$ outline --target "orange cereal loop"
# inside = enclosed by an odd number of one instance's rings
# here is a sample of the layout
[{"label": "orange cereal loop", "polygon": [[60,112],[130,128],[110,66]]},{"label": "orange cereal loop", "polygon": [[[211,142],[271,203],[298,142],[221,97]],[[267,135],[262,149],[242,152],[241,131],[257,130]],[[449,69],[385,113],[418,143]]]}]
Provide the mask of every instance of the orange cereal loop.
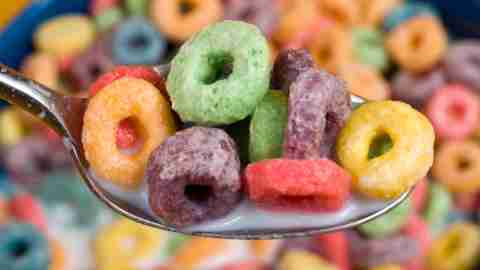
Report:
[{"label": "orange cereal loop", "polygon": [[51,257],[49,270],[65,270],[67,269],[66,262],[66,255],[65,250],[60,241],[58,241],[54,239],[50,239],[50,243]]},{"label": "orange cereal loop", "polygon": [[[82,132],[82,140],[86,158],[92,169],[102,180],[109,181],[121,187],[128,189],[135,189],[142,183],[145,169],[150,153],[168,137],[175,132],[174,119],[168,101],[162,96],[161,92],[150,83],[141,79],[127,77],[115,81],[104,88],[89,101],[84,117],[84,124]],[[116,131],[120,122],[125,119],[131,119],[135,124],[135,128],[142,144],[133,153],[126,153],[117,148],[116,139]]]},{"label": "orange cereal loop", "polygon": [[279,24],[278,23],[277,29],[273,36],[276,41],[283,45],[285,45],[291,42],[297,36],[299,32],[305,31],[316,19],[318,15],[316,3],[316,0],[304,0],[300,1],[296,0],[284,0],[282,4],[282,12]]},{"label": "orange cereal loop", "polygon": [[0,225],[5,224],[9,221],[10,217],[8,210],[8,205],[6,200],[2,197],[0,197]]},{"label": "orange cereal loop", "polygon": [[395,28],[393,31],[388,34],[386,41],[386,46],[393,58],[401,67],[409,71],[417,73],[429,70],[435,65],[440,62],[446,52],[448,43],[447,35],[443,26],[439,20],[433,16],[427,15],[413,18]]},{"label": "orange cereal loop", "polygon": [[360,6],[361,12],[361,24],[371,26],[378,26],[382,23],[385,18],[394,8],[403,4],[403,0],[358,0]]},{"label": "orange cereal loop", "polygon": [[347,82],[347,89],[353,94],[357,95],[364,98],[368,100],[384,100],[390,98],[390,93],[388,84],[380,73],[373,68],[365,65],[359,64],[348,64],[340,67],[339,72],[339,77]]},{"label": "orange cereal loop", "polygon": [[162,33],[166,34],[171,39],[178,42],[184,41],[206,26],[221,19],[223,15],[223,7],[220,0],[154,0],[152,4],[152,19]]},{"label": "orange cereal loop", "polygon": [[261,260],[270,260],[275,254],[281,242],[282,241],[276,240],[253,240],[249,242],[249,243],[254,256],[258,259]]},{"label": "orange cereal loop", "polygon": [[320,14],[345,27],[350,27],[358,24],[361,18],[360,15],[360,7],[356,1],[348,0],[317,0]]},{"label": "orange cereal loop", "polygon": [[446,185],[451,192],[466,193],[472,193],[480,190],[480,146],[474,142],[466,140],[467,141],[451,141],[445,142],[441,145],[436,153],[434,164],[432,169],[432,173],[435,179]]},{"label": "orange cereal loop", "polygon": [[194,237],[182,246],[174,256],[171,260],[169,266],[169,270],[190,270],[194,269],[203,261],[210,257],[218,255],[225,251],[228,246],[228,241],[224,239],[210,238],[206,238]]},{"label": "orange cereal loop", "polygon": [[59,89],[59,65],[57,59],[52,55],[47,53],[43,53],[35,53],[27,57],[22,66],[21,71],[28,77],[54,90]]},{"label": "orange cereal loop", "polygon": [[327,27],[322,29],[317,33],[315,38],[309,43],[308,49],[312,55],[318,67],[323,68],[332,73],[336,74],[341,66],[354,62],[353,50],[352,40],[349,33],[343,28],[337,25],[332,25],[331,27]]}]

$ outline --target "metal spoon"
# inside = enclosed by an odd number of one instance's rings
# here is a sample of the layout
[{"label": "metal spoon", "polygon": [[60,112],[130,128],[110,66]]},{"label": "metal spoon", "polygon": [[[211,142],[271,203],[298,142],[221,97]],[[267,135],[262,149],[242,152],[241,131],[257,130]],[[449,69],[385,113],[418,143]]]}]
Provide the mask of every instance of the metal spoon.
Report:
[{"label": "metal spoon", "polygon": [[[115,211],[131,219],[146,225],[170,231],[200,236],[243,239],[269,239],[306,236],[354,227],[384,214],[398,205],[408,196],[411,191],[406,192],[396,199],[388,202],[382,202],[359,198],[352,199],[347,206],[348,209],[342,212],[330,214],[316,214],[312,217],[307,215],[295,214],[286,215],[277,213],[272,216],[254,207],[251,214],[218,221],[206,226],[195,226],[188,228],[176,228],[164,223],[149,211],[139,205],[123,199],[116,194],[107,191],[99,180],[94,177],[89,169],[89,164],[85,158],[81,141],[82,120],[88,99],[61,95],[44,86],[25,77],[4,65],[0,64],[0,98],[5,100],[35,115],[52,128],[63,137],[63,142],[73,158],[78,169],[89,188],[97,197]],[[168,71],[168,66],[159,66],[152,69],[164,77]],[[288,221],[284,224],[266,225],[270,219],[281,219]],[[352,102],[354,106],[366,102],[361,97],[352,96]],[[252,218],[258,220],[264,226],[256,226],[251,223]],[[242,220],[250,225],[242,227]]]}]

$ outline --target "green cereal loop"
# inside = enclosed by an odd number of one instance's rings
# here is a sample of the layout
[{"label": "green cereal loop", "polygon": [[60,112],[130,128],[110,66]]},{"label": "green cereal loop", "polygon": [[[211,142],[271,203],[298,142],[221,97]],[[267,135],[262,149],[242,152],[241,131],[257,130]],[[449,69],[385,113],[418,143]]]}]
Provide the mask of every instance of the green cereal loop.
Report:
[{"label": "green cereal loop", "polygon": [[379,238],[387,236],[392,234],[400,230],[407,221],[409,215],[412,208],[411,204],[411,200],[412,199],[408,198],[398,206],[386,214],[374,220],[359,226],[359,230],[366,235],[373,238]]},{"label": "green cereal loop", "polygon": [[354,53],[361,63],[368,65],[380,71],[384,71],[388,68],[389,62],[388,55],[384,47],[383,43],[384,39],[382,33],[374,29],[368,28],[356,28],[352,30],[352,36],[354,47]]},{"label": "green cereal loop", "polygon": [[281,157],[284,134],[284,130],[287,124],[288,118],[288,97],[284,92],[272,90],[268,92],[258,105],[253,114],[252,120],[250,124],[250,136],[249,153],[250,161],[254,162],[266,159],[271,159]]},{"label": "green cereal loop", "polygon": [[429,187],[429,199],[424,211],[424,216],[432,231],[435,232],[439,232],[443,227],[446,223],[448,214],[451,208],[452,203],[452,199],[450,194],[446,188],[441,184],[432,182]]},{"label": "green cereal loop", "polygon": [[148,0],[125,0],[125,6],[128,13],[133,16],[144,16],[147,12],[147,8],[150,1]]},{"label": "green cereal loop", "polygon": [[242,22],[234,21],[225,21],[212,25],[197,33],[181,47],[171,64],[171,69],[167,81],[167,90],[171,98],[173,108],[184,122],[193,122],[197,124],[209,125],[230,124],[243,119],[250,115],[268,90],[269,86],[271,69],[269,48],[265,38],[256,26]]},{"label": "green cereal loop", "polygon": [[123,17],[123,13],[121,9],[117,7],[112,7],[95,17],[95,23],[99,31],[106,31],[110,29],[116,24],[121,21]]}]

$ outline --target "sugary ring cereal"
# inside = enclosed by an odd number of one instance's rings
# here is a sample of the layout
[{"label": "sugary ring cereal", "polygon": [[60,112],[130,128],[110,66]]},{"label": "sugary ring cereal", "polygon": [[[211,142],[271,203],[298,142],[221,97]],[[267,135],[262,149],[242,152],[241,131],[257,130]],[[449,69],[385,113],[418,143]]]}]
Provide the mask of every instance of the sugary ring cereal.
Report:
[{"label": "sugary ring cereal", "polygon": [[284,138],[284,130],[287,124],[288,114],[288,97],[284,92],[271,90],[263,99],[256,108],[253,114],[250,124],[249,157],[250,161],[254,162],[266,159],[278,158],[282,156],[282,150]]},{"label": "sugary ring cereal", "polygon": [[204,260],[220,254],[228,247],[228,241],[224,239],[210,238],[199,238],[195,237],[190,240],[177,251],[175,255],[171,259],[169,265],[169,270],[193,270]]},{"label": "sugary ring cereal", "polygon": [[313,253],[306,251],[297,250],[293,250],[288,252],[279,260],[278,270],[293,270],[302,269],[331,270],[336,270],[337,268],[323,259],[319,256]]},{"label": "sugary ring cereal", "polygon": [[122,218],[104,227],[97,235],[94,241],[94,246],[95,258],[98,265],[110,265],[114,263],[118,265],[122,263],[129,265],[136,263],[140,260],[148,257],[154,255],[165,239],[165,234],[163,231],[136,223],[130,220]]},{"label": "sugary ring cereal", "polygon": [[57,240],[53,239],[48,240],[50,244],[51,258],[50,263],[49,270],[66,270],[67,268],[66,256],[66,252],[61,242]]},{"label": "sugary ring cereal", "polygon": [[437,16],[438,13],[436,9],[430,5],[426,3],[418,1],[409,1],[403,4],[396,7],[387,14],[383,21],[383,28],[385,32],[391,31],[403,23],[415,17],[424,15]]},{"label": "sugary ring cereal", "polygon": [[[250,115],[269,89],[271,65],[268,43],[257,27],[246,23],[235,21],[224,21],[210,26],[198,33],[190,40],[183,45],[171,63],[171,68],[167,81],[167,90],[170,96],[173,108],[184,122],[191,122],[208,125],[219,124],[229,124],[241,120]],[[242,47],[237,43],[242,39]]]},{"label": "sugary ring cereal", "polygon": [[441,61],[447,50],[448,40],[446,32],[441,23],[436,17],[426,15],[413,18],[400,25],[387,35],[386,46],[394,59],[402,68],[415,73],[427,71]]},{"label": "sugary ring cereal", "polygon": [[339,67],[343,65],[355,62],[354,57],[352,39],[348,32],[338,25],[333,25],[330,27],[322,28],[315,36],[315,37],[308,45],[308,49],[312,55],[317,65],[318,66],[327,70],[332,73],[337,73]]},{"label": "sugary ring cereal", "polygon": [[362,24],[373,26],[377,26],[381,24],[384,20],[387,15],[396,7],[402,4],[403,0],[360,0],[361,12],[361,18]]},{"label": "sugary ring cereal", "polygon": [[56,91],[59,87],[59,81],[60,77],[59,70],[59,65],[57,59],[53,55],[46,53],[36,53],[29,56],[25,59],[21,68],[22,72],[29,78],[41,83],[50,88]]},{"label": "sugary ring cereal", "polygon": [[151,8],[151,15],[153,20],[162,33],[164,33],[171,39],[178,42],[184,41],[206,26],[220,19],[223,14],[223,9],[220,0],[189,0],[185,1],[177,0],[153,0]]},{"label": "sugary ring cereal", "polygon": [[387,69],[389,64],[389,58],[385,48],[384,47],[384,38],[382,32],[379,31],[373,28],[363,27],[357,27],[353,28],[351,34],[353,42],[353,49],[355,57],[361,63],[372,67],[379,71],[383,71]]},{"label": "sugary ring cereal", "polygon": [[4,108],[0,113],[0,145],[14,145],[19,144],[25,133],[24,127],[20,117],[17,112],[17,111],[11,108]]},{"label": "sugary ring cereal", "polygon": [[462,192],[471,193],[480,190],[480,147],[477,143],[467,140],[463,141],[448,141],[441,145],[436,153],[436,156],[432,171],[434,178],[446,185],[451,192]]},{"label": "sugary ring cereal", "polygon": [[[353,174],[353,185],[356,190],[372,198],[389,199],[396,197],[407,190],[426,175],[433,162],[434,131],[431,125],[423,115],[404,103],[392,101],[373,101],[361,106],[353,112],[340,133],[337,143],[337,155],[341,164]],[[375,145],[375,142],[384,139],[388,136],[393,144],[392,148],[382,155],[369,159],[368,155],[371,147]]]},{"label": "sugary ring cereal", "polygon": [[[158,146],[175,131],[174,120],[168,103],[157,88],[145,80],[127,77],[117,80],[107,86],[91,98],[84,116],[84,124],[82,134],[82,141],[86,157],[95,173],[106,181],[110,181],[125,188],[136,188],[142,183],[149,155]],[[130,119],[136,123],[138,133],[143,140],[141,147],[134,154],[130,155],[121,152],[116,143],[116,137],[118,125],[123,119]]]},{"label": "sugary ring cereal", "polygon": [[5,224],[9,221],[10,217],[8,209],[8,205],[6,200],[2,194],[0,194],[0,226]]},{"label": "sugary ring cereal", "polygon": [[324,16],[341,25],[346,27],[350,27],[354,25],[358,24],[361,18],[360,13],[360,6],[356,3],[349,0],[318,0],[317,3],[319,6],[319,13]]},{"label": "sugary ring cereal", "polygon": [[80,53],[91,45],[94,41],[95,35],[96,33],[94,24],[88,17],[79,15],[67,15],[63,16],[57,17],[41,25],[34,35],[34,42],[37,48],[42,52],[50,53],[61,58],[71,56]]},{"label": "sugary ring cereal", "polygon": [[[44,235],[31,225],[19,223],[11,223],[0,228],[0,269],[11,270],[47,270],[50,258],[50,251],[48,246],[48,242]],[[23,256],[11,256],[19,250],[24,250]]]},{"label": "sugary ring cereal", "polygon": [[364,98],[368,100],[384,100],[389,98],[390,94],[390,89],[388,84],[385,80],[381,74],[374,69],[368,66],[360,64],[348,64],[341,67],[340,68],[338,73],[339,77],[343,79],[347,83],[347,88],[351,93]]},{"label": "sugary ring cereal", "polygon": [[480,120],[480,101],[476,95],[469,89],[461,85],[448,85],[436,91],[425,106],[425,113],[434,127],[437,137],[444,139],[454,139],[461,140],[469,137],[474,132],[476,125]]},{"label": "sugary ring cereal", "polygon": [[476,226],[477,225],[466,223],[458,223],[451,226],[448,230],[432,243],[432,246],[427,257],[427,264],[429,269],[442,270],[449,270],[472,269],[475,264],[480,253],[480,232]]},{"label": "sugary ring cereal", "polygon": [[285,45],[291,42],[298,34],[300,32],[304,31],[310,27],[314,23],[317,18],[316,0],[304,0],[300,1],[296,0],[285,0],[283,4],[282,12],[279,24],[274,35],[274,39],[281,44]]}]

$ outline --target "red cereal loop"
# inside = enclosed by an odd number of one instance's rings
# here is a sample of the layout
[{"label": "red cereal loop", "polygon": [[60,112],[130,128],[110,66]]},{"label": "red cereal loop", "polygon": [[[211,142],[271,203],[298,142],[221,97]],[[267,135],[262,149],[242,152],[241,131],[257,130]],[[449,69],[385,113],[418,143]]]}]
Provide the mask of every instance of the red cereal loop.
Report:
[{"label": "red cereal loop", "polygon": [[167,97],[165,88],[164,79],[157,73],[149,67],[139,66],[118,66],[112,71],[102,75],[92,84],[89,90],[92,96],[102,89],[106,86],[110,84],[114,81],[124,77],[132,77],[145,80],[151,83],[160,90],[165,97]]},{"label": "red cereal loop", "polygon": [[410,217],[407,223],[403,229],[404,234],[411,237],[419,242],[420,246],[420,254],[411,261],[404,266],[406,270],[424,270],[424,259],[430,247],[432,240],[428,225],[423,219],[423,218],[413,213]]},{"label": "red cereal loop", "polygon": [[448,139],[464,139],[474,132],[480,117],[480,102],[477,96],[469,89],[461,85],[448,85],[437,91],[428,102],[426,108],[426,114],[434,127],[437,137]]},{"label": "red cereal loop", "polygon": [[319,245],[320,249],[325,255],[326,259],[337,266],[339,270],[351,270],[351,265],[349,257],[349,241],[345,232],[343,231],[339,231],[330,233],[321,234],[317,236],[312,240]]},{"label": "red cereal loop", "polygon": [[107,9],[119,5],[120,0],[91,0],[90,3],[89,10],[91,14],[95,16],[98,15]]},{"label": "red cereal loop", "polygon": [[47,227],[47,223],[45,215],[43,209],[38,200],[37,200],[31,195],[27,193],[20,193],[15,195],[11,198],[9,202],[8,209],[12,217],[16,219],[21,222],[25,222],[33,225],[43,232],[46,232]]},{"label": "red cereal loop", "polygon": [[419,212],[422,210],[427,198],[428,189],[428,185],[429,185],[428,181],[425,177],[424,179],[420,180],[416,185],[411,196],[413,205],[416,211]]},{"label": "red cereal loop", "polygon": [[253,260],[252,261],[236,262],[228,264],[222,267],[221,270],[264,270],[265,268],[265,266],[261,263],[257,261]]},{"label": "red cereal loop", "polygon": [[247,192],[251,200],[256,202],[259,206],[263,206],[272,210],[293,209],[297,209],[314,212],[327,210],[327,211],[340,209],[350,196],[351,176],[350,174],[334,162],[327,159],[306,160],[273,159],[258,162],[248,165],[245,171],[245,176],[247,187]]}]

